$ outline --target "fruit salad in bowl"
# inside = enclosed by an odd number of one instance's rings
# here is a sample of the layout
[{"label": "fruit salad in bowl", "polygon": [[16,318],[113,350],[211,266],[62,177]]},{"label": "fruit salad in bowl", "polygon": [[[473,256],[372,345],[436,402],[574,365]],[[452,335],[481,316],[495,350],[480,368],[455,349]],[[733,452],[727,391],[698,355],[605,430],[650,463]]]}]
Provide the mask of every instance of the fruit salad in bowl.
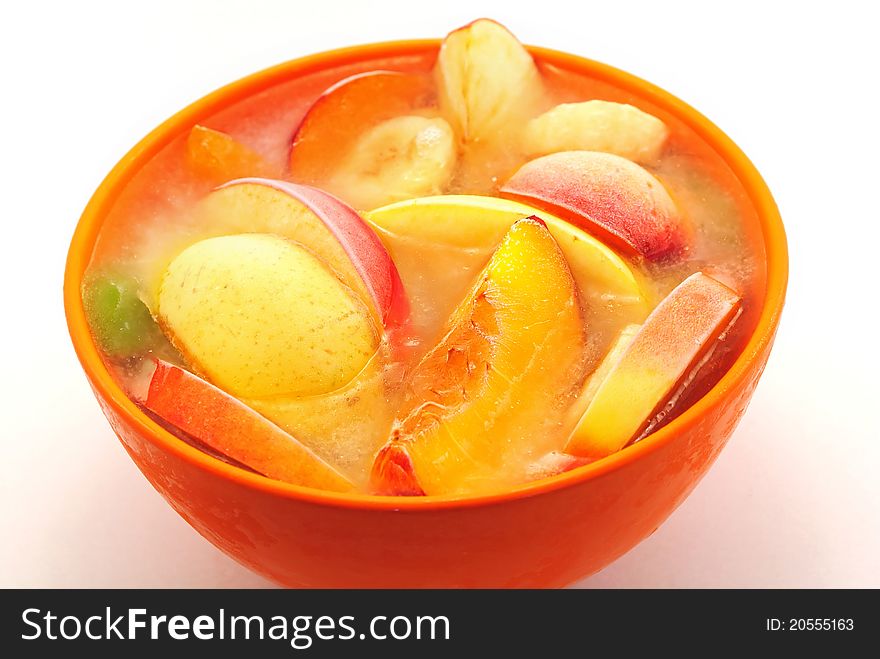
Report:
[{"label": "fruit salad in bowl", "polygon": [[[523,45],[503,26],[484,18],[454,31],[442,41],[342,51],[261,73],[200,101],[149,136],[103,185],[78,228],[68,265],[66,299],[73,340],[111,423],[146,476],[198,530],[236,558],[283,583],[310,585],[499,585],[504,576],[484,564],[519,522],[497,506],[526,501],[545,510],[561,504],[548,494],[573,489],[585,502],[582,521],[562,533],[584,552],[530,582],[528,563],[561,551],[559,532],[547,537],[554,551],[513,550],[508,585],[552,585],[600,567],[662,520],[704,472],[733,429],[768,353],[784,290],[784,239],[772,201],[751,166],[713,126],[669,96],[612,70]],[[464,526],[427,550],[426,566],[383,567],[370,578],[354,575],[355,560],[313,550],[316,545],[363,543],[366,554],[426,542],[413,535],[438,514],[459,511]],[[644,496],[665,468],[670,478],[616,539],[584,541],[583,521],[619,526],[636,509],[586,485],[606,474],[626,474],[629,462],[655,471],[634,488]],[[471,562],[438,575],[458,535],[493,513],[501,520],[459,545]],[[323,510],[313,538],[291,537],[283,524],[300,527]],[[343,532],[328,509],[359,516]],[[659,458],[671,441],[681,453]]]}]

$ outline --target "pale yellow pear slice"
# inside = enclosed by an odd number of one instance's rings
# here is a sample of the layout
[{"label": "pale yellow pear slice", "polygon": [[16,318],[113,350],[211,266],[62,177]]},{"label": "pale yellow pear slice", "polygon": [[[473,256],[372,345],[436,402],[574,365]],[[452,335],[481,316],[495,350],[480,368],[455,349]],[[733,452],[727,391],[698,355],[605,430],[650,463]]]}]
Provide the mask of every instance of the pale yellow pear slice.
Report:
[{"label": "pale yellow pear slice", "polygon": [[383,349],[371,313],[353,291],[346,287],[326,265],[298,242],[267,234],[242,234],[205,239],[192,245],[173,259],[163,275],[158,296],[158,317],[164,329],[195,371],[277,424],[356,483],[364,483],[372,457],[386,436],[391,417],[383,369]]},{"label": "pale yellow pear slice", "polygon": [[[582,294],[604,309],[611,307],[621,310],[624,323],[639,323],[646,317],[650,309],[646,292],[632,268],[609,247],[570,224],[548,213],[517,202],[491,197],[468,195],[445,195],[415,199],[388,205],[365,214],[366,219],[376,228],[395,260],[398,252],[409,244],[421,249],[430,246],[441,249],[456,249],[488,254],[498,245],[504,235],[517,220],[534,215],[542,219],[562,251]],[[405,281],[406,288],[416,290],[419,282]],[[402,270],[402,276],[407,280],[407,273]]]},{"label": "pale yellow pear slice", "polygon": [[332,391],[351,381],[361,371],[378,348],[379,338],[367,308],[319,259],[296,242],[265,234],[242,234],[206,239],[187,248],[170,263],[162,279],[158,299],[158,318],[177,347],[210,381],[235,396],[251,398],[313,395]]}]

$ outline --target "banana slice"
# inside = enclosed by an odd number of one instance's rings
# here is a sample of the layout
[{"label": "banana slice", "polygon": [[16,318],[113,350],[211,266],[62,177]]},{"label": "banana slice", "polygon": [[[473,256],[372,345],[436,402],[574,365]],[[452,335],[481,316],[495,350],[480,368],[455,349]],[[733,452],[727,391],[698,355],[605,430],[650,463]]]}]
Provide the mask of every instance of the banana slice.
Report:
[{"label": "banana slice", "polygon": [[582,150],[607,152],[641,163],[649,163],[658,159],[669,133],[667,126],[659,119],[631,105],[599,100],[593,100],[585,102],[561,104],[528,122],[523,135],[523,147],[530,157],[540,156],[562,151]]},{"label": "banana slice", "polygon": [[497,141],[507,129],[521,129],[517,125],[535,114],[543,95],[540,75],[532,57],[517,39],[505,28],[491,20],[480,19],[449,34],[441,46],[435,70],[441,111],[448,118],[462,143]]},{"label": "banana slice", "polygon": [[443,118],[406,115],[379,123],[360,137],[326,186],[328,190],[345,200],[357,209],[366,210],[397,201],[441,193],[451,178],[455,167],[456,153],[454,134],[448,123]]}]

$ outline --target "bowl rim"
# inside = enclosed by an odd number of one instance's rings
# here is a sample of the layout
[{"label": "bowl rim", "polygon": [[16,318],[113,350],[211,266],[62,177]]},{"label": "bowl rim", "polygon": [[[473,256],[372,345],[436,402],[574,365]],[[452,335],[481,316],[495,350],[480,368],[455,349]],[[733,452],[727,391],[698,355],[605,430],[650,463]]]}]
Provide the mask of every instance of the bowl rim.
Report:
[{"label": "bowl rim", "polygon": [[309,55],[260,70],[211,92],[168,118],[144,137],[113,167],[94,193],[78,221],[69,248],[64,277],[63,296],[68,329],[79,361],[98,398],[153,444],[198,468],[243,487],[284,498],[338,508],[412,512],[477,507],[524,499],[572,487],[621,469],[671,442],[681,432],[691,428],[720,405],[728,392],[742,384],[754,362],[764,354],[772,342],[783,306],[788,276],[787,242],[779,211],[763,178],[739,147],[706,117],[672,94],[623,70],[575,54],[529,45],[528,50],[548,64],[584,73],[644,99],[665,110],[694,130],[725,162],[744,187],[757,213],[766,252],[767,268],[765,299],[755,328],[737,359],[715,386],[677,418],[643,440],[598,461],[567,472],[502,491],[476,495],[442,495],[406,497],[331,492],[278,481],[228,464],[183,442],[146,415],[118,386],[103,363],[87,326],[81,294],[82,278],[89,263],[101,223],[121,192],[141,166],[205,116],[288,79],[324,69],[373,57],[416,55],[439,47],[440,39],[390,41],[350,46]]}]

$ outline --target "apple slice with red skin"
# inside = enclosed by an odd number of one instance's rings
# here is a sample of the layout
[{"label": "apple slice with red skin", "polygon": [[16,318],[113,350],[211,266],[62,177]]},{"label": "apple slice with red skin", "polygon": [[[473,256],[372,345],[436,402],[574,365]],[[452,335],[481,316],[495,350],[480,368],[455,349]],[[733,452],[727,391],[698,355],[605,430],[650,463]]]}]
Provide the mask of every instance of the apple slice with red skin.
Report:
[{"label": "apple slice with red skin", "polygon": [[238,178],[250,176],[263,177],[274,177],[277,173],[276,169],[267,163],[263,157],[228,134],[196,124],[192,129],[187,140],[187,158],[190,165],[197,174],[208,179],[216,184]]},{"label": "apple slice with red skin", "polygon": [[618,360],[607,369],[600,369],[604,374],[563,451],[573,455],[597,459],[618,451],[632,441],[642,439],[668,414],[682,393],[693,381],[701,367],[707,362],[716,346],[739,316],[741,311],[741,299],[736,293],[710,276],[698,272],[687,278],[664,298],[622,350]]},{"label": "apple slice with red skin", "polygon": [[292,140],[289,163],[291,175],[295,180],[314,185],[323,183],[337,170],[337,165],[364,132],[384,121],[404,115],[416,114],[436,106],[436,96],[430,75],[381,70],[376,70],[353,75],[337,82],[319,96],[297,127]]},{"label": "apple slice with red skin", "polygon": [[523,165],[500,189],[501,196],[527,203],[560,216],[631,257],[642,257],[655,263],[672,260],[688,247],[689,237],[688,227],[664,185],[646,170],[632,161],[613,154],[590,151],[567,151],[555,153],[532,160]]},{"label": "apple slice with red skin", "polygon": [[228,182],[208,195],[194,211],[202,225],[227,233],[248,232],[273,233],[297,241],[312,251],[334,271],[342,282],[358,294],[375,313],[378,323],[388,332],[394,332],[405,326],[409,316],[409,304],[397,269],[386,249],[374,231],[355,210],[331,194],[310,186],[265,178],[244,178]]},{"label": "apple slice with red skin", "polygon": [[218,452],[268,477],[294,484],[334,491],[344,492],[353,490],[353,484],[334,468],[290,435],[250,408],[213,385],[185,370],[167,362],[158,360],[143,406],[164,420]]}]

